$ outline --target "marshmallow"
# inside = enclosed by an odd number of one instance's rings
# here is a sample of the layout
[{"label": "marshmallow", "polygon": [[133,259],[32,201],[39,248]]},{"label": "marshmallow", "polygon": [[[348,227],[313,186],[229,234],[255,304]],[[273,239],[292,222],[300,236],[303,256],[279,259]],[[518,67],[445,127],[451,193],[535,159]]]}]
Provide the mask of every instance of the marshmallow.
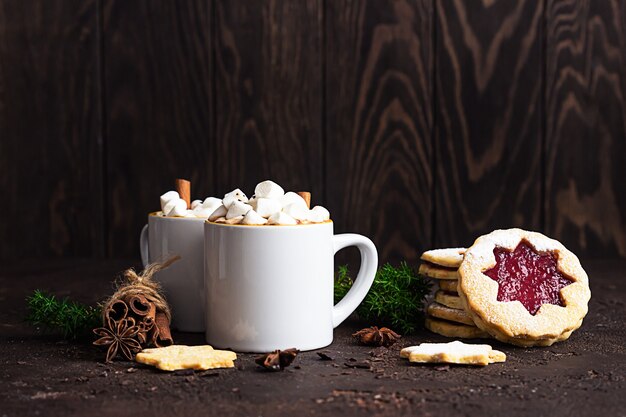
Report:
[{"label": "marshmallow", "polygon": [[307,205],[302,205],[298,203],[293,203],[283,208],[283,213],[287,214],[293,218],[301,221],[308,220],[310,216],[310,210],[305,206]]},{"label": "marshmallow", "polygon": [[244,217],[241,223],[243,224],[250,225],[260,225],[265,224],[267,223],[267,219],[266,219],[253,210],[251,210],[247,212],[247,213]]},{"label": "marshmallow", "polygon": [[160,200],[161,210],[165,212],[165,205],[170,201],[174,199],[179,199],[180,197],[177,191],[169,191],[160,196]]},{"label": "marshmallow", "polygon": [[312,222],[317,222],[315,223],[323,222],[330,219],[330,215],[329,211],[325,208],[321,206],[315,206],[314,208],[310,210],[308,219]]},{"label": "marshmallow", "polygon": [[187,213],[187,204],[185,200],[178,198],[173,199],[166,203],[163,209],[163,212],[165,215],[170,217],[175,216],[184,217]]},{"label": "marshmallow", "polygon": [[255,198],[263,198],[278,199],[285,194],[283,188],[269,179],[258,184],[255,189]]},{"label": "marshmallow", "polygon": [[234,217],[230,219],[226,219],[224,222],[224,223],[229,224],[239,224],[244,218],[244,216],[242,215],[240,216]]},{"label": "marshmallow", "polygon": [[308,221],[314,223],[320,223],[324,221],[321,213],[310,210],[309,212]]},{"label": "marshmallow", "polygon": [[282,196],[279,200],[283,208],[288,206],[291,204],[299,204],[304,206],[304,208],[308,209],[306,202],[301,196],[294,192],[288,192]]},{"label": "marshmallow", "polygon": [[211,208],[212,209],[203,209],[201,206],[192,211],[192,212],[195,217],[202,218],[209,218],[211,215],[215,210]]},{"label": "marshmallow", "polygon": [[258,200],[254,195],[252,198],[251,197],[247,203],[248,204],[255,210],[256,210],[257,206],[257,202]]},{"label": "marshmallow", "polygon": [[258,214],[264,218],[268,218],[274,214],[281,211],[282,207],[279,201],[277,200],[265,198],[258,198],[255,200],[256,206],[255,210]]},{"label": "marshmallow", "polygon": [[[222,205],[220,198],[210,197],[205,199],[203,203],[195,210],[199,212],[198,217],[208,217],[217,209]],[[208,215],[204,214],[208,212]]]},{"label": "marshmallow", "polygon": [[208,218],[209,221],[216,221],[217,218],[223,217],[227,214],[227,210],[228,211],[224,205],[220,205],[217,209],[213,211],[213,212]]},{"label": "marshmallow", "polygon": [[194,210],[202,204],[202,200],[195,200],[193,201],[192,201],[190,206],[192,210]]},{"label": "marshmallow", "polygon": [[191,218],[196,218],[200,216],[197,216],[197,212],[189,209],[190,210],[186,210],[184,217]]},{"label": "marshmallow", "polygon": [[228,220],[239,216],[243,216],[249,212],[253,208],[249,205],[239,201],[234,201],[229,208],[225,217]]},{"label": "marshmallow", "polygon": [[222,200],[218,198],[214,197],[207,197],[202,203],[203,208],[207,209],[213,207],[217,208],[218,206],[222,204]]},{"label": "marshmallow", "polygon": [[239,201],[244,203],[248,203],[248,199],[244,193],[239,189],[235,189],[225,195],[223,201],[222,199],[222,203],[226,208],[230,208],[230,207],[235,201]]},{"label": "marshmallow", "polygon": [[295,219],[289,215],[283,212],[279,212],[274,214],[268,219],[268,224],[289,225],[296,225],[297,223],[296,219]]}]

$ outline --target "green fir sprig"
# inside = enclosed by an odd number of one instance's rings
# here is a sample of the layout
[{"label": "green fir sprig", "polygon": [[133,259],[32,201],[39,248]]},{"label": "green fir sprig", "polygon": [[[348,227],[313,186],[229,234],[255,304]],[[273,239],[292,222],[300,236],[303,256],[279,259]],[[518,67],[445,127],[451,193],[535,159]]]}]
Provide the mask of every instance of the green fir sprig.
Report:
[{"label": "green fir sprig", "polygon": [[62,332],[65,339],[74,340],[88,335],[92,329],[101,326],[101,309],[74,302],[67,299],[57,299],[54,295],[48,294],[37,289],[32,295],[27,298],[27,304],[29,312],[27,319],[30,323],[36,326],[41,326],[51,331],[58,331]]},{"label": "green fir sprig", "polygon": [[[356,311],[360,318],[378,325],[385,325],[404,334],[414,333],[420,325],[423,318],[423,311],[425,297],[429,294],[431,284],[405,263],[403,261],[397,268],[387,263],[379,268],[371,288],[364,300]],[[340,266],[335,280],[334,291],[335,302],[341,300],[351,288],[353,281],[350,277],[347,266]]]}]

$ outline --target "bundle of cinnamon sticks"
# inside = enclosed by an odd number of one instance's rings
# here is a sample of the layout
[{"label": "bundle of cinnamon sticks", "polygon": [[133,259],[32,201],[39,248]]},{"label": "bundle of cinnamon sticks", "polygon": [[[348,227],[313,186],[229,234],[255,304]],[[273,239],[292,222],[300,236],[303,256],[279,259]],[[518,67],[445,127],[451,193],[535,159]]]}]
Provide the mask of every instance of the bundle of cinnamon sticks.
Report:
[{"label": "bundle of cinnamon sticks", "polygon": [[133,318],[135,323],[140,327],[137,337],[142,347],[150,347],[148,346],[162,347],[172,345],[173,341],[170,330],[170,321],[165,312],[157,309],[155,303],[148,300],[145,295],[137,294],[133,294],[117,300],[113,301],[104,312],[104,322],[115,324],[122,320]]},{"label": "bundle of cinnamon sticks", "polygon": [[164,347],[174,344],[170,331],[171,313],[170,309],[158,283],[151,278],[155,273],[167,267],[181,257],[175,256],[165,261],[151,263],[140,273],[136,273],[133,269],[129,269],[124,272],[124,281],[118,287],[116,291],[104,304],[102,311],[103,327],[92,330],[100,337],[93,344],[98,346],[107,347],[106,362],[110,361],[120,353],[128,360],[132,360],[136,353],[147,347]]}]

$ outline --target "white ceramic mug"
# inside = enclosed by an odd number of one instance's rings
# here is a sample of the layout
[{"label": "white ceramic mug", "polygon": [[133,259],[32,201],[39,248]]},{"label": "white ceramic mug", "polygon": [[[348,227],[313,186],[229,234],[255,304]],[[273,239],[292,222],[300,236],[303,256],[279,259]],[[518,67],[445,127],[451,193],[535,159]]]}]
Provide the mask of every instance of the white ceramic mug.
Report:
[{"label": "white ceramic mug", "polygon": [[[204,226],[205,242],[206,339],[209,344],[242,352],[263,352],[294,347],[301,350],[310,350],[325,347],[333,341],[333,330],[353,312],[369,291],[375,276],[378,260],[376,248],[369,238],[355,234],[333,235],[333,222],[292,226],[254,226],[218,224],[206,222]],[[348,246],[356,246],[361,252],[361,268],[353,286],[344,298],[335,306],[333,301],[334,253]]]},{"label": "white ceramic mug", "polygon": [[142,230],[140,238],[140,249],[142,261],[144,268],[149,262],[162,261],[174,255],[178,255],[182,258],[166,269],[155,274],[155,279],[161,284],[172,311],[172,321],[171,326],[181,331],[192,332],[205,332],[204,321],[203,268],[204,245],[203,226],[205,219],[194,218],[165,217],[152,212],[148,217],[148,223]]}]

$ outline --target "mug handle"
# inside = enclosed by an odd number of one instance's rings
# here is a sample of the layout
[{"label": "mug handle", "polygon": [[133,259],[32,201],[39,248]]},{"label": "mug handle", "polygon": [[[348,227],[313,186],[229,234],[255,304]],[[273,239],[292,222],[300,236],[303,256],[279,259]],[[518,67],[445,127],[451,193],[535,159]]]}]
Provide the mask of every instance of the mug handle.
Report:
[{"label": "mug handle", "polygon": [[376,248],[372,241],[366,237],[356,234],[341,234],[332,236],[334,255],[340,250],[349,246],[355,246],[359,249],[361,257],[361,263],[358,275],[349,291],[340,302],[333,307],[332,321],[334,329],[340,324],[356,309],[366,296],[374,280],[376,274],[378,262],[378,256]]},{"label": "mug handle", "polygon": [[148,223],[142,229],[140,236],[140,251],[142,263],[144,267],[149,263],[149,256],[148,233]]}]

